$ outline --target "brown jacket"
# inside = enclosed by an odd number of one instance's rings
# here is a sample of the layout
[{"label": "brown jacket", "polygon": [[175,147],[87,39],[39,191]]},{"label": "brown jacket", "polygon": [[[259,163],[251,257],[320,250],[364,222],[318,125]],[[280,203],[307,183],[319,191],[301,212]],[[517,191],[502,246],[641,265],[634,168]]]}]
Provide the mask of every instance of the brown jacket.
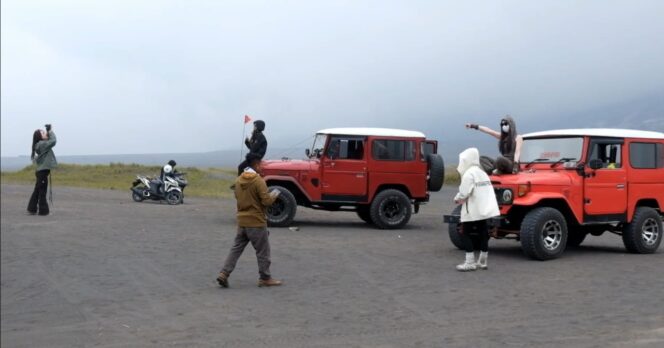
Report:
[{"label": "brown jacket", "polygon": [[261,176],[252,171],[244,171],[236,180],[235,191],[235,195],[237,202],[237,221],[239,227],[267,227],[266,212],[266,208],[274,203],[275,199],[269,195],[267,185]]}]

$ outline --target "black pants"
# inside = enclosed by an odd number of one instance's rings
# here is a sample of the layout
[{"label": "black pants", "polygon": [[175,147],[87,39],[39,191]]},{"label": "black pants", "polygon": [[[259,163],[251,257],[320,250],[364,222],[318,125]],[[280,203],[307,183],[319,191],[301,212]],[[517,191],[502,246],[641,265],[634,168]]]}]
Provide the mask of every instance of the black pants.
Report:
[{"label": "black pants", "polygon": [[34,190],[29,201],[27,210],[31,213],[38,213],[41,215],[49,215],[49,207],[47,201],[48,177],[50,173],[50,170],[43,170],[35,172],[36,182]]},{"label": "black pants", "polygon": [[463,222],[462,227],[463,232],[461,236],[463,243],[466,252],[472,252],[476,250],[487,252],[488,248],[489,235],[488,230],[487,220],[477,220],[479,221]]},{"label": "black pants", "polygon": [[247,168],[249,166],[249,162],[246,160],[245,160],[239,164],[238,169],[238,176],[242,174],[245,168]]}]

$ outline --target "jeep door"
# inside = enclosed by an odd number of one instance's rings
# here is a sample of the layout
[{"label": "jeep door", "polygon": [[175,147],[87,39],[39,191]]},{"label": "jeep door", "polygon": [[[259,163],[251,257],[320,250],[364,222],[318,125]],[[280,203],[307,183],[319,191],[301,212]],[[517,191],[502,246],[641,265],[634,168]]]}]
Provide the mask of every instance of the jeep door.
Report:
[{"label": "jeep door", "polygon": [[366,137],[356,136],[333,136],[331,137],[324,155],[321,159],[322,173],[322,200],[327,201],[350,202],[361,202],[366,201],[367,189],[367,163],[365,151],[366,147]]},{"label": "jeep door", "polygon": [[597,164],[601,163],[601,168],[595,169],[586,169],[586,177],[584,181],[584,222],[593,222],[626,221],[627,197],[626,170],[623,158],[623,139],[615,138],[590,138],[586,163],[590,166],[591,161]]}]

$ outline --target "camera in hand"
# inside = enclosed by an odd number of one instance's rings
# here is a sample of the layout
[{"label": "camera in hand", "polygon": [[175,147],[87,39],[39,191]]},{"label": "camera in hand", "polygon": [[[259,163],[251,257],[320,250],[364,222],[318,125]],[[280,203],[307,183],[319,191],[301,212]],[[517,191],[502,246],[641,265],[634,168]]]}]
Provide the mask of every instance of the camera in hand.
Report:
[{"label": "camera in hand", "polygon": [[46,124],[45,127],[46,130],[49,131],[51,130],[51,124]]}]

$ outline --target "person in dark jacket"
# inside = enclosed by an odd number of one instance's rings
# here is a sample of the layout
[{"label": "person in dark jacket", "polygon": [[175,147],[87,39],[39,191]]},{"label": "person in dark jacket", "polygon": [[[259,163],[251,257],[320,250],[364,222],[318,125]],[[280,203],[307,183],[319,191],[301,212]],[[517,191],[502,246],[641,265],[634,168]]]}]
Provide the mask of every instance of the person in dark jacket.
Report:
[{"label": "person in dark jacket", "polygon": [[523,139],[517,132],[515,122],[511,116],[507,115],[500,121],[500,131],[498,132],[490,128],[476,124],[466,124],[466,128],[475,129],[499,139],[498,145],[501,156],[498,156],[495,162],[495,170],[494,174],[509,174],[519,172],[519,160]]},{"label": "person in dark jacket", "polygon": [[57,167],[57,161],[52,149],[56,144],[57,140],[55,134],[51,128],[51,125],[46,125],[46,130],[38,129],[33,133],[33,137],[31,154],[31,158],[36,165],[36,172],[35,170],[36,182],[35,187],[29,201],[27,209],[29,215],[33,215],[38,214],[44,216],[50,213],[46,196],[48,187],[48,178],[51,170]]},{"label": "person in dark jacket", "polygon": [[281,285],[281,281],[272,278],[270,271],[271,260],[270,255],[269,233],[267,226],[266,209],[274,203],[280,192],[276,190],[269,192],[266,183],[260,175],[260,168],[261,158],[256,154],[248,154],[249,165],[236,180],[235,189],[235,195],[237,202],[237,231],[233,245],[227,258],[216,280],[221,287],[228,287],[228,278],[234,269],[239,258],[247,245],[251,243],[255,250],[259,269],[258,287]]},{"label": "person in dark jacket", "polygon": [[245,138],[245,144],[249,150],[247,156],[243,162],[238,166],[238,176],[242,174],[245,168],[249,167],[249,162],[246,158],[257,155],[259,159],[263,158],[266,152],[267,148],[267,141],[263,133],[265,126],[265,122],[261,120],[255,120],[254,123],[254,129],[251,138]]}]

